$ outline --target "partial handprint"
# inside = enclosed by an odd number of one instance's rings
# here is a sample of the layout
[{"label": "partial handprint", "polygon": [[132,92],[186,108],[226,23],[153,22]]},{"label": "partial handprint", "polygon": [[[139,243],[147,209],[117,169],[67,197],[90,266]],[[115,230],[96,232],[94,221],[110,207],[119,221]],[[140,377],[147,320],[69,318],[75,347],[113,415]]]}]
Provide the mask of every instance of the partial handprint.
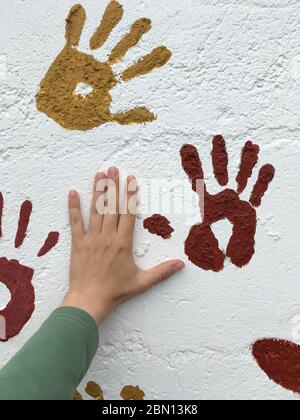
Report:
[{"label": "partial handprint", "polygon": [[[86,17],[84,8],[77,4],[71,8],[66,25],[66,45],[56,59],[41,82],[39,91],[37,95],[37,109],[46,114],[64,128],[72,130],[89,130],[108,122],[115,122],[121,124],[145,123],[155,120],[155,115],[145,107],[137,108],[116,114],[111,114],[110,109],[111,99],[110,90],[118,84],[117,80],[112,70],[112,66],[122,60],[130,48],[136,45],[145,33],[151,29],[151,20],[144,18],[137,20],[132,26],[129,33],[116,45],[110,54],[107,62],[100,62],[92,56],[79,51],[78,48]],[[172,54],[165,46],[157,48],[121,73],[121,81],[127,82],[137,77],[147,74],[156,68],[162,67],[168,62]],[[90,49],[95,50],[101,48],[107,40],[110,34],[123,17],[123,8],[118,2],[113,0],[107,7],[99,27],[90,41]],[[88,85],[93,89],[86,97],[76,93],[76,87],[82,83]]]},{"label": "partial handprint", "polygon": [[[138,386],[134,386],[128,385],[121,390],[120,395],[123,400],[144,400],[145,394]],[[96,383],[92,381],[90,381],[86,386],[85,391],[87,394],[95,400],[104,400],[104,394],[102,388]],[[82,400],[84,399],[82,395],[77,391],[76,391],[73,398],[75,400]]]},{"label": "partial handprint", "polygon": [[[4,342],[20,333],[20,332],[32,316],[35,306],[35,293],[32,281],[34,270],[23,265],[16,260],[9,260],[4,257],[0,259],[0,282],[6,285],[11,295],[11,299],[5,309],[0,311],[0,318],[4,320],[5,331],[0,336],[0,341]],[[15,239],[15,248],[19,248],[25,240],[32,210],[32,205],[30,201],[25,201],[21,207],[17,231]],[[57,244],[59,237],[58,232],[50,232],[44,244],[38,253],[38,257],[44,256]],[[2,236],[2,223],[3,197],[0,192],[0,239]]]}]

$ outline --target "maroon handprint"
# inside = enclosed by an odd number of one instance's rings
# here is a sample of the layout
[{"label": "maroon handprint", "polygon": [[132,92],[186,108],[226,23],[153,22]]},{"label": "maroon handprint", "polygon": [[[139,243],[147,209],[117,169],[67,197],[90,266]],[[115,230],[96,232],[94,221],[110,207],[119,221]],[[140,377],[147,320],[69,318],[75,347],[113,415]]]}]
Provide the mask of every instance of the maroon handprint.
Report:
[{"label": "maroon handprint", "polygon": [[[185,244],[185,251],[191,262],[206,270],[221,271],[224,267],[224,263],[226,256],[238,267],[242,267],[249,263],[254,253],[255,237],[257,220],[255,207],[259,207],[263,197],[275,175],[275,170],[273,166],[268,164],[262,167],[259,173],[258,179],[253,189],[249,202],[241,200],[240,195],[245,189],[252,174],[254,168],[258,161],[259,147],[250,141],[245,144],[242,154],[240,169],[236,179],[237,183],[237,192],[231,189],[227,189],[215,195],[209,194],[205,185],[204,192],[204,207],[203,222],[192,227]],[[193,191],[197,192],[197,182],[204,179],[204,175],[201,162],[196,148],[191,145],[184,145],[181,150],[182,165],[192,184]],[[226,186],[228,182],[228,158],[225,141],[222,136],[216,136],[213,140],[212,158],[215,177],[221,186]],[[223,219],[227,219],[233,226],[233,232],[227,247],[226,253],[220,249],[219,243],[212,230],[211,225]]]},{"label": "maroon handprint", "polygon": [[[34,270],[21,264],[16,260],[9,261],[4,257],[0,259],[0,282],[6,285],[11,295],[11,299],[5,309],[0,311],[0,318],[5,322],[5,333],[0,335],[0,341],[6,341],[20,333],[22,329],[31,317],[35,307],[35,293],[32,281]],[[19,248],[25,240],[32,210],[32,203],[26,200],[21,207],[17,231],[15,239],[15,248]],[[57,244],[59,237],[59,232],[50,232],[44,244],[38,253],[38,258],[46,254]],[[0,237],[2,237],[2,225],[3,197],[0,192]]]}]

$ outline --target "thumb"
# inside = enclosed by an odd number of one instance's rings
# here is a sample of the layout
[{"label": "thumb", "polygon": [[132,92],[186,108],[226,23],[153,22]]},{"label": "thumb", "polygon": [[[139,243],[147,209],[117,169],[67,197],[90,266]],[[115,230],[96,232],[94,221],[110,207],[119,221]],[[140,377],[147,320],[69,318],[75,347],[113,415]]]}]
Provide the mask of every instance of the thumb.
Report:
[{"label": "thumb", "polygon": [[159,283],[166,280],[179,271],[185,268],[184,262],[180,260],[172,260],[163,263],[145,272],[143,278],[144,287],[146,290]]}]

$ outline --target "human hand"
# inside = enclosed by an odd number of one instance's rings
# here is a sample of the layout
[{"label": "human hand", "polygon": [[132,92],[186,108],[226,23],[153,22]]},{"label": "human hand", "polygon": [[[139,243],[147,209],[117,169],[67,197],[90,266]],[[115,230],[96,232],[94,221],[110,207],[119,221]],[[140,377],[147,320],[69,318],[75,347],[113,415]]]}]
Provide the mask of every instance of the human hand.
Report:
[{"label": "human hand", "polygon": [[[95,177],[93,194],[90,211],[90,218],[88,232],[84,231],[79,194],[75,191],[71,191],[69,195],[69,209],[72,234],[72,247],[70,273],[70,287],[63,301],[62,306],[76,307],[85,311],[93,317],[99,326],[106,315],[121,303],[130,298],[143,293],[158,283],[167,279],[177,272],[184,268],[184,263],[179,260],[172,260],[161,264],[147,271],[140,269],[135,263],[132,252],[135,221],[135,215],[131,210],[131,202],[136,199],[137,190],[135,177],[128,177],[126,192],[126,210],[121,212],[118,210],[114,212],[109,211],[99,211],[99,202],[105,203],[108,192],[106,188],[100,191],[98,185],[105,183],[110,186],[112,182],[116,189],[116,198],[119,197],[119,172],[117,168],[110,168],[107,175],[99,172]],[[115,208],[119,209],[119,202],[118,198]],[[130,188],[133,182],[136,188]]]}]

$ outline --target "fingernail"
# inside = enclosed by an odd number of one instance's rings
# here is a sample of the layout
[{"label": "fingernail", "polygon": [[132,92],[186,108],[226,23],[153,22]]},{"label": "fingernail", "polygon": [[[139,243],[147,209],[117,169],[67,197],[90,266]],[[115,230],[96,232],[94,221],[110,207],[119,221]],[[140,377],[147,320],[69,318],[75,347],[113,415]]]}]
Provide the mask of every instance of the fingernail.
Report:
[{"label": "fingernail", "polygon": [[108,175],[112,177],[114,177],[118,176],[119,171],[118,170],[116,167],[112,167],[108,169]]},{"label": "fingernail", "polygon": [[100,172],[96,174],[95,177],[95,181],[97,182],[107,177],[106,176],[104,173]]},{"label": "fingernail", "polygon": [[185,264],[182,262],[181,262],[174,264],[174,266],[172,268],[172,272],[175,273],[179,271],[180,271],[185,268]]},{"label": "fingernail", "polygon": [[73,200],[77,199],[78,195],[77,191],[73,190],[72,189],[69,193],[69,196],[71,200]]},{"label": "fingernail", "polygon": [[129,187],[129,191],[135,191],[135,193],[138,189],[137,180],[135,176],[129,176],[127,179],[127,183]]}]

